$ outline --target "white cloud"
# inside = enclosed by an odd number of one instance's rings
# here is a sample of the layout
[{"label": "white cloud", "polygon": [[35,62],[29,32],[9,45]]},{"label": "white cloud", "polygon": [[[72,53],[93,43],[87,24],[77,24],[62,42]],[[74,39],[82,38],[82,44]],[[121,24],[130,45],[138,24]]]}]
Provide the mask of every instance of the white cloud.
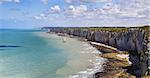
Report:
[{"label": "white cloud", "polygon": [[72,3],[72,0],[64,0],[68,3]]},{"label": "white cloud", "polygon": [[20,0],[14,0],[14,2],[19,3],[20,3]]},{"label": "white cloud", "polygon": [[61,10],[59,6],[57,5],[56,5],[52,7],[51,6],[50,11],[52,13],[59,13]]},{"label": "white cloud", "polygon": [[[74,13],[74,15],[83,14],[87,17],[90,17],[95,16],[92,18],[97,18],[102,16],[106,16],[104,17],[108,16],[111,17],[109,16],[114,17],[114,15],[117,19],[117,17],[120,18],[149,18],[150,15],[148,14],[150,7],[150,1],[148,0],[127,0],[125,1],[119,0],[118,4],[116,4],[110,1],[113,1],[111,0],[80,0],[78,1],[87,2],[107,2],[109,3],[105,3],[103,7],[102,5],[102,7],[95,10],[94,8],[90,8],[93,12],[88,11],[85,12],[81,10],[81,11],[79,10],[75,7],[70,6],[72,7],[72,13]],[[87,10],[87,8],[85,9]]]},{"label": "white cloud", "polygon": [[20,0],[0,0],[0,4],[3,4],[5,2],[9,2],[20,3]]},{"label": "white cloud", "polygon": [[101,14],[118,14],[120,12],[120,8],[119,5],[116,5],[112,3],[108,3],[104,5],[101,9],[101,11],[100,9]]},{"label": "white cloud", "polygon": [[12,0],[0,0],[0,3],[3,4],[5,2],[12,2]]},{"label": "white cloud", "polygon": [[[149,19],[148,15],[149,11],[148,7],[150,7],[150,1],[148,0],[130,0],[122,2],[121,1],[120,5],[122,12],[121,10],[121,15],[125,17],[129,17],[140,18],[147,18],[148,17]],[[125,6],[126,5],[128,6]]]},{"label": "white cloud", "polygon": [[48,1],[50,0],[41,0],[44,4],[48,4]]},{"label": "white cloud", "polygon": [[110,5],[106,7],[105,5],[104,8],[97,9],[93,9],[89,8],[85,5],[81,5],[77,6],[70,5],[68,10],[66,10],[65,14],[64,12],[65,16],[70,17],[82,18],[89,19],[104,19],[102,18],[107,19],[112,19],[116,16],[113,16],[113,14],[116,14],[120,12],[118,6],[117,5],[109,4]]},{"label": "white cloud", "polygon": [[41,13],[42,14],[32,17],[37,20],[46,19],[47,16],[45,14]]},{"label": "white cloud", "polygon": [[[144,24],[148,21],[144,21],[149,19],[150,19],[150,14],[148,14],[150,11],[148,9],[150,8],[149,4],[150,6],[150,1],[142,0],[131,0],[123,1],[119,0],[122,1],[117,3],[109,2],[105,3],[102,7],[98,8],[87,7],[87,5],[80,5],[76,6],[72,5],[69,6],[69,9],[66,9],[64,13],[65,16],[71,18],[69,17],[79,19],[89,20],[93,21],[94,20],[105,20],[105,22],[108,21],[106,22],[111,22],[111,20],[116,20],[116,24],[118,22],[119,24],[123,23],[121,22],[125,20],[129,19],[128,20],[133,21],[129,23],[132,23],[137,24],[142,23]],[[143,21],[143,19],[144,19],[146,20]],[[127,22],[126,20],[126,25],[127,23]],[[141,19],[141,23],[140,21]],[[137,23],[138,22],[140,23]]]},{"label": "white cloud", "polygon": [[68,3],[74,3],[78,2],[83,3],[100,3],[107,2],[111,2],[113,0],[64,0]]},{"label": "white cloud", "polygon": [[[142,1],[139,1],[137,0],[137,2],[133,2],[133,0],[128,0],[132,2],[125,1],[127,2],[122,2],[121,4],[107,3],[101,8],[96,10],[93,13],[98,16],[99,14],[99,17],[103,16],[108,17],[106,16],[111,17],[115,17],[115,19],[120,19],[120,18],[124,19],[128,19],[132,18],[130,19],[145,18],[149,18],[150,20],[150,17],[148,13],[150,12],[148,8],[150,4],[150,1],[144,2],[142,4]],[[95,18],[97,17],[92,17]]]},{"label": "white cloud", "polygon": [[[44,14],[51,16],[51,14],[55,14],[56,13],[61,16],[61,15],[65,18],[76,18],[73,20],[83,20],[83,18],[86,22],[88,19],[88,22],[91,21],[93,25],[97,19],[97,21],[101,21],[109,23],[108,24],[113,22],[113,24],[119,25],[123,24],[124,25],[129,23],[130,24],[143,24],[150,23],[149,21],[148,23],[148,19],[150,19],[150,14],[148,14],[150,11],[149,12],[150,6],[150,1],[148,0],[125,0],[127,1],[118,0],[118,2],[112,2],[112,0],[79,0],[77,1],[84,2],[88,2],[83,5],[74,3],[74,2],[78,0],[64,0],[71,4],[71,5],[66,8],[67,7],[62,8],[61,9],[59,5],[52,6],[49,11],[48,14]],[[102,6],[97,8],[93,7],[90,7],[88,4],[90,1],[93,5],[96,2],[97,5],[97,2],[106,2],[104,3],[100,3],[100,6]],[[41,14],[41,15],[34,17],[37,19],[43,19],[44,15]]]},{"label": "white cloud", "polygon": [[111,2],[113,0],[79,0],[82,2],[91,2],[95,3],[102,2]]},{"label": "white cloud", "polygon": [[70,5],[68,11],[67,9],[66,14],[72,16],[72,17],[83,16],[84,14],[87,10],[87,6],[86,5],[82,5],[76,6]]},{"label": "white cloud", "polygon": [[4,3],[0,1],[0,4]]},{"label": "white cloud", "polygon": [[42,18],[38,16],[34,16],[34,19],[38,20],[42,19]]},{"label": "white cloud", "polygon": [[58,5],[54,5],[56,6],[50,7],[50,10],[44,13],[42,13],[33,17],[34,19],[39,20],[47,19],[50,14],[60,13],[61,10],[59,6]]}]

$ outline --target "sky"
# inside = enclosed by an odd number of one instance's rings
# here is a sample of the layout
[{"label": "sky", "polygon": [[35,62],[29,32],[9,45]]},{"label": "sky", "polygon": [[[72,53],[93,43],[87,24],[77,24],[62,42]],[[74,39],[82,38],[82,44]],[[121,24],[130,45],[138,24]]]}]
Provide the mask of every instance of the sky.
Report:
[{"label": "sky", "polygon": [[74,27],[93,26],[97,26],[101,27],[108,26],[135,26],[146,25],[150,25],[150,0],[0,0],[0,28],[37,28],[45,26],[57,27],[60,26],[70,27],[70,26]]}]

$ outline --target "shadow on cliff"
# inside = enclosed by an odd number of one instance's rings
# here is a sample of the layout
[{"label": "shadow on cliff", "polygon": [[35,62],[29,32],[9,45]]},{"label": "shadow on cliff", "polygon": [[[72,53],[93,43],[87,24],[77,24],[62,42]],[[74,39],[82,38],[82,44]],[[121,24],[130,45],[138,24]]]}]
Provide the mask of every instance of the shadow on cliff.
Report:
[{"label": "shadow on cliff", "polygon": [[[141,74],[137,74],[135,71],[137,71],[137,67],[136,69],[135,67],[131,65],[132,66],[123,67],[123,69],[127,69],[127,73],[131,74],[132,75],[137,77],[135,78],[141,78]],[[140,72],[140,71],[139,70],[139,72]]]},{"label": "shadow on cliff", "polygon": [[127,70],[128,71],[126,72],[132,75],[136,76],[136,78],[141,78],[142,76],[141,72],[142,74],[140,64],[140,59],[138,54],[132,54],[137,52],[132,52],[131,54],[129,51],[129,61],[133,63],[129,66],[125,67],[122,68]]}]

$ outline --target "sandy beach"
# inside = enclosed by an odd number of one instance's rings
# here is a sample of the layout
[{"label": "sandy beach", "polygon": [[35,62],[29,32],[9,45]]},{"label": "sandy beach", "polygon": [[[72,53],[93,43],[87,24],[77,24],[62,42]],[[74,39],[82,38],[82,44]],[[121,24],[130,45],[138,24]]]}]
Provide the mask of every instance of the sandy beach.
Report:
[{"label": "sandy beach", "polygon": [[[103,58],[98,55],[102,53],[99,51],[94,47],[90,44],[89,43],[89,42],[84,39],[78,37],[72,36],[70,37],[69,35],[63,36],[58,36],[58,34],[50,33],[45,33],[41,32],[43,33],[38,33],[38,35],[43,36],[48,38],[55,37],[60,40],[61,44],[58,45],[61,45],[57,47],[62,48],[67,48],[74,44],[74,41],[78,41],[77,43],[81,44],[80,48],[77,47],[78,45],[73,47],[75,47],[77,48],[72,48],[71,51],[67,51],[67,55],[69,55],[69,56],[68,60],[67,65],[62,68],[58,70],[57,71],[56,73],[60,75],[67,75],[69,76],[65,78],[93,78],[95,73],[98,72],[104,71],[102,66],[105,62],[107,60]],[[63,38],[67,39],[66,40],[65,44],[62,39]],[[82,71],[80,71],[76,70],[78,69]],[[70,71],[73,70],[74,70],[74,72]],[[80,62],[78,61],[82,61],[82,63]],[[74,53],[71,52],[74,51]],[[68,72],[69,71],[71,72]],[[69,73],[66,73],[67,72]]]},{"label": "sandy beach", "polygon": [[99,51],[94,47],[87,41],[86,40],[86,39],[79,37],[75,36],[71,36],[67,35],[66,36],[62,36],[68,39],[71,39],[69,38],[73,39],[83,42],[83,45],[84,47],[80,53],[83,54],[89,54],[90,55],[89,58],[90,56],[94,57],[88,60],[90,63],[85,70],[80,71],[78,72],[74,75],[68,76],[68,78],[93,78],[95,73],[100,72],[104,71],[103,70],[103,64],[108,60],[106,59],[105,59],[99,56],[100,53],[101,55],[101,52]]},{"label": "sandy beach", "polygon": [[[71,78],[122,78],[126,77],[130,78],[134,78],[136,77],[128,73],[127,72],[127,68],[125,68],[131,65],[131,62],[129,60],[129,54],[126,54],[119,50],[113,47],[98,43],[88,41],[85,39],[81,37],[73,36],[71,36],[71,38],[79,40],[83,42],[84,42],[88,43],[84,45],[85,47],[89,46],[91,47],[86,48],[85,51],[81,52],[82,53],[87,53],[95,56],[95,59],[94,60],[90,60],[88,61],[92,62],[92,66],[91,67],[86,69],[86,70],[78,72],[76,75],[70,76],[68,77]],[[106,49],[105,52],[101,52],[97,49],[101,49],[99,48]],[[62,37],[70,38],[70,36],[68,35],[64,36]],[[93,43],[97,45],[97,43],[99,47],[96,46],[90,43]],[[115,77],[112,77],[113,76]]]}]

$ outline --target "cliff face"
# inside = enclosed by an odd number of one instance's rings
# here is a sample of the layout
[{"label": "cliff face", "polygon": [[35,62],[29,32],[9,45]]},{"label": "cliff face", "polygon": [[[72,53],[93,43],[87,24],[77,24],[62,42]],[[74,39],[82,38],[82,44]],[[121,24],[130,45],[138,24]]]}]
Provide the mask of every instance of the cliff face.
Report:
[{"label": "cliff face", "polygon": [[89,41],[93,41],[102,43],[108,45],[118,48],[120,50],[128,51],[133,52],[131,51],[139,53],[144,51],[144,37],[145,31],[143,30],[144,31],[140,30],[133,30],[118,32],[101,31],[94,31],[78,29],[72,30],[74,29],[66,29],[68,30],[62,29],[53,29],[55,30],[51,30],[51,32],[62,33],[67,33],[67,34],[76,36],[83,37],[89,40]]},{"label": "cliff face", "polygon": [[[147,71],[149,66],[148,65],[148,55],[145,53],[147,50],[148,49],[146,43],[145,45],[145,40],[149,35],[150,31],[145,30],[131,29],[124,31],[115,31],[111,32],[113,31],[109,31],[95,30],[95,31],[87,29],[77,28],[50,28],[51,33],[52,32],[61,33],[68,33],[66,34],[82,37],[87,39],[87,40],[101,43],[112,46],[119,49],[120,50],[124,51],[128,51],[130,55],[130,61],[131,61],[133,66],[134,66],[136,70],[134,71],[136,75],[140,76],[145,74]],[[148,34],[148,36],[146,36],[144,35]]]}]

